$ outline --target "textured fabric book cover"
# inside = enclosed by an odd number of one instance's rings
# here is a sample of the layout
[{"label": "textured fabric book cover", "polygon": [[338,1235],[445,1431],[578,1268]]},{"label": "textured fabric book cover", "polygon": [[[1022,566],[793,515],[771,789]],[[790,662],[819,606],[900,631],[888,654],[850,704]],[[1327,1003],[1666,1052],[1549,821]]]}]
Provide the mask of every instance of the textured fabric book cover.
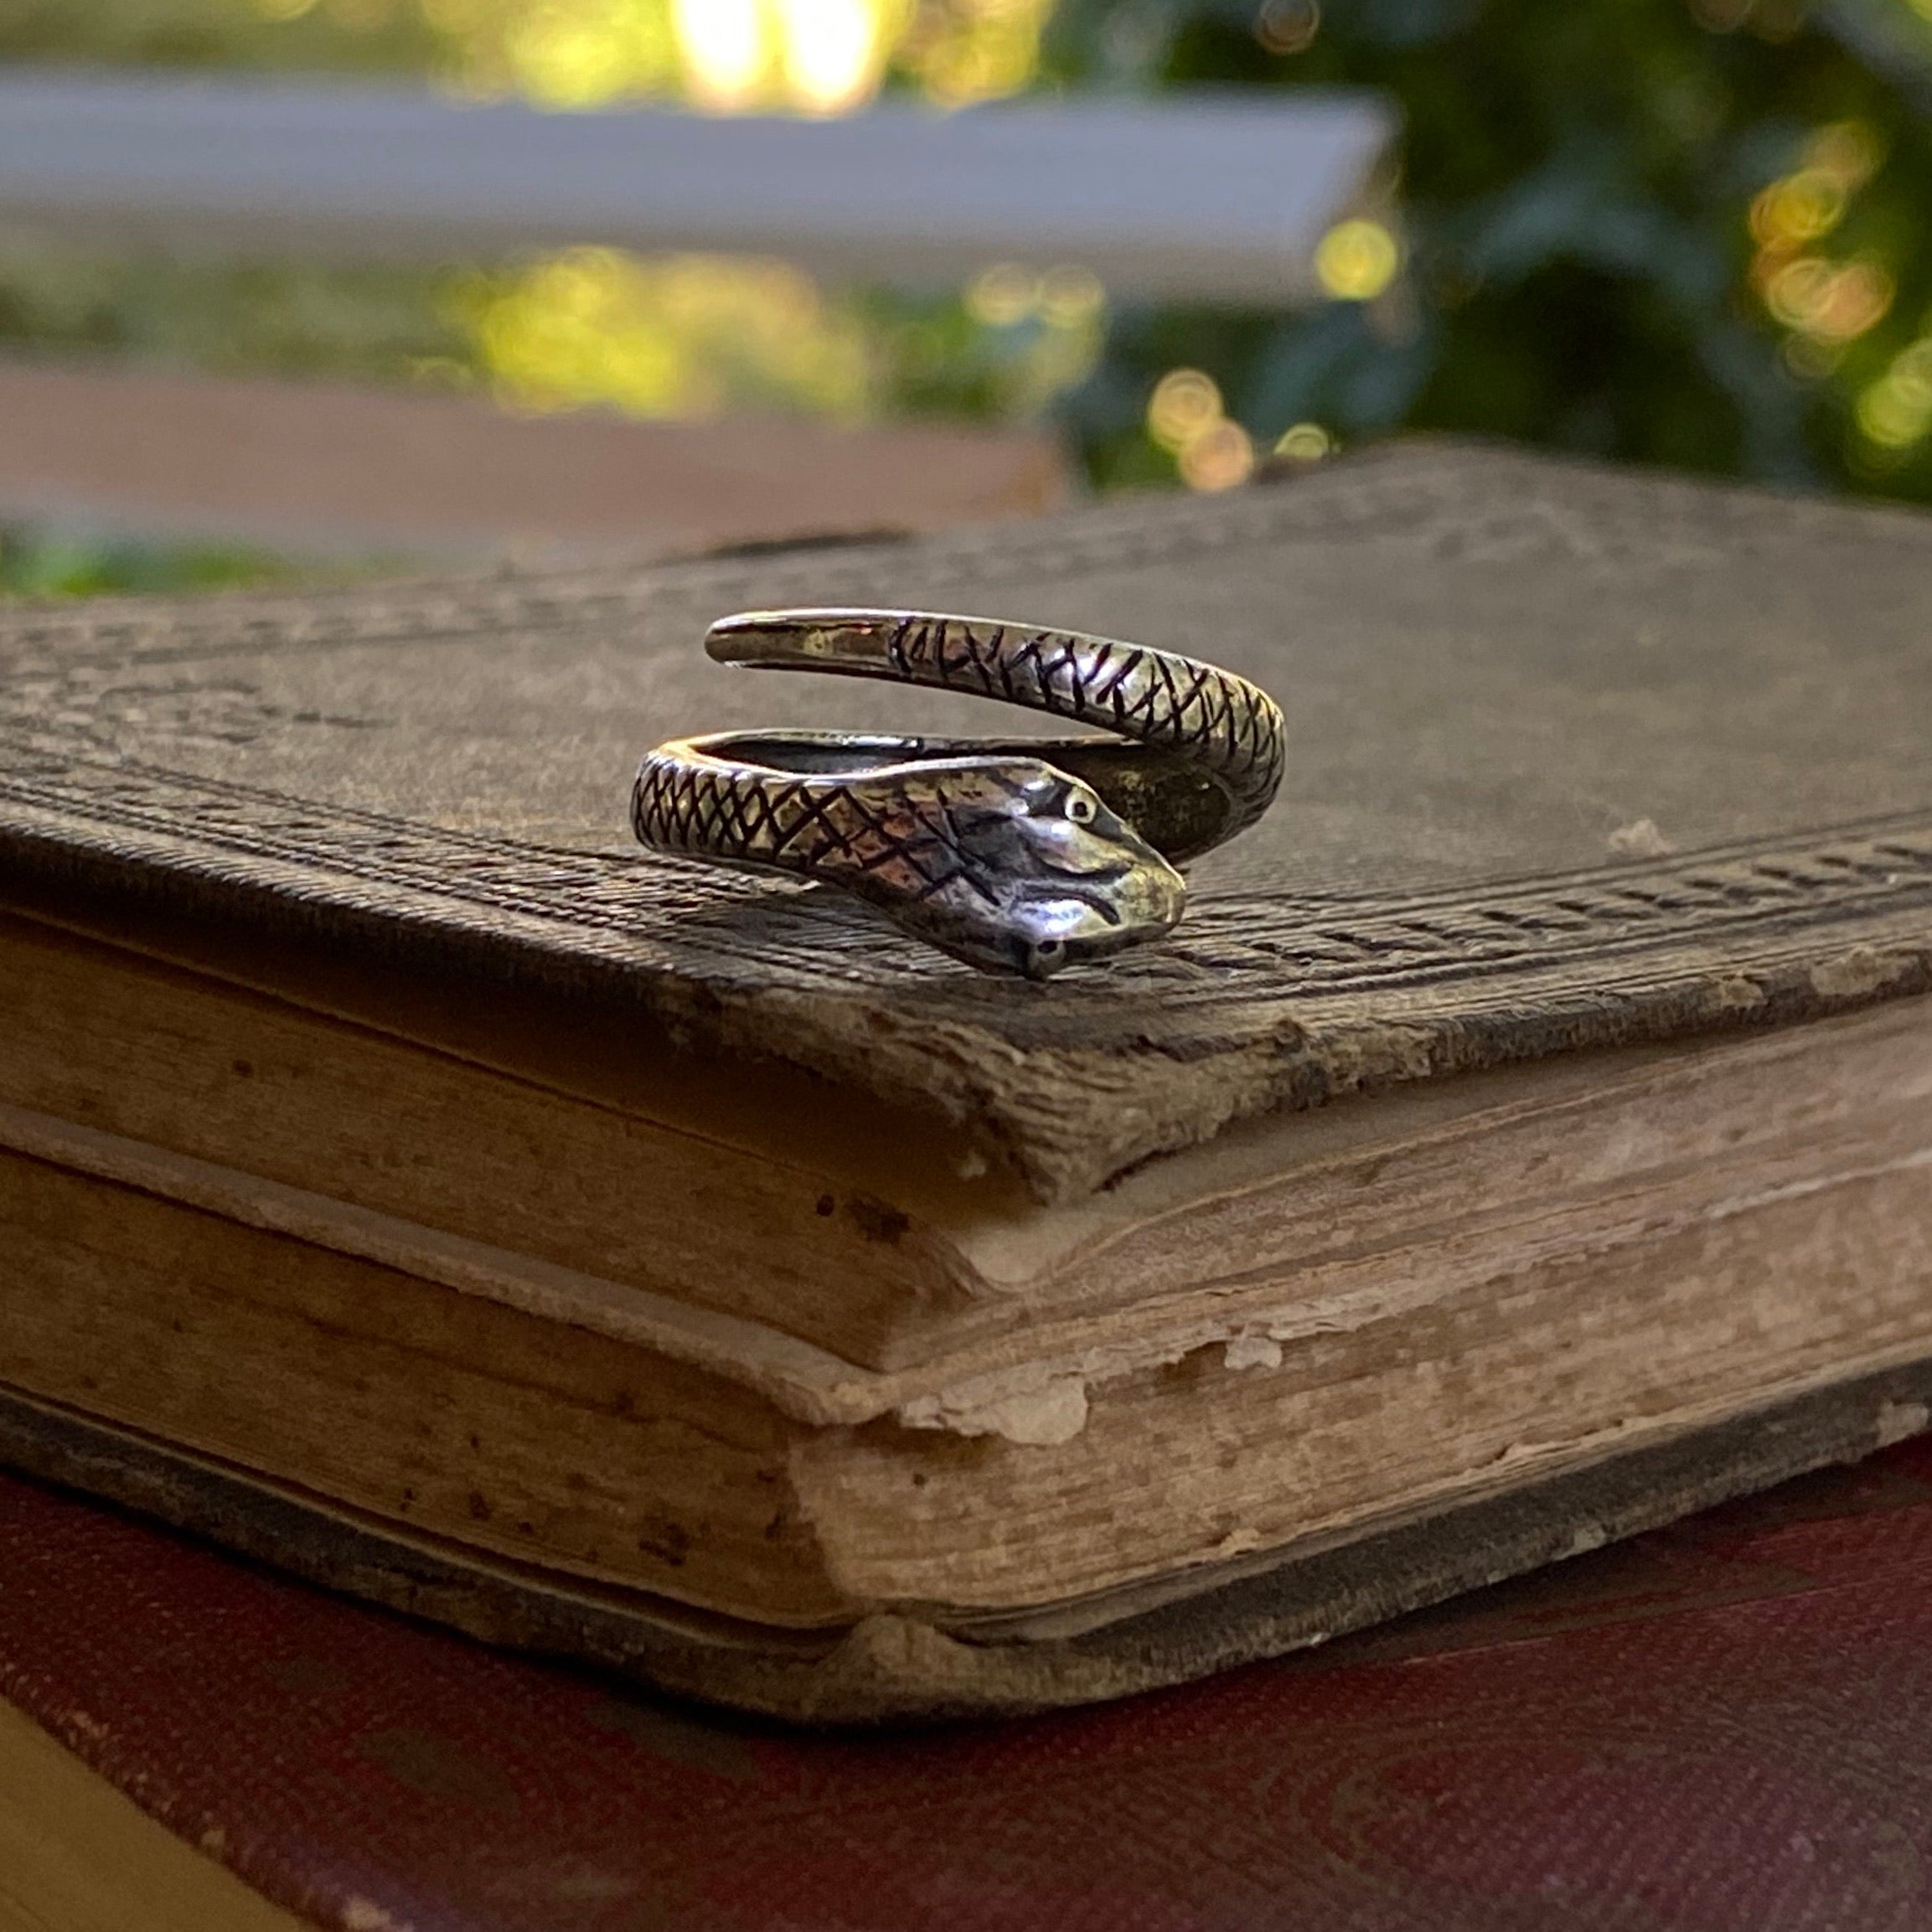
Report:
[{"label": "textured fabric book cover", "polygon": [[339,1932],[1917,1932],[1932,1913],[1932,1448],[1919,1440],[1314,1653],[1093,1711],[910,1735],[804,1737],[643,1699],[576,1672],[513,1658],[271,1576],[162,1531],[13,1478],[0,1478],[0,1692],[167,1824],[282,1905]]}]

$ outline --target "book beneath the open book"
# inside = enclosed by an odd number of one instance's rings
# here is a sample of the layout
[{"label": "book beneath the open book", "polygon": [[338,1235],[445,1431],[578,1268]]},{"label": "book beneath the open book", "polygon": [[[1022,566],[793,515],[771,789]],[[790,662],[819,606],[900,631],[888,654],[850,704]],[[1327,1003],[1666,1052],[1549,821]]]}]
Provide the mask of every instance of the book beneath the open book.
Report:
[{"label": "book beneath the open book", "polygon": [[[1308,1644],[1924,1429],[1932,1408],[1932,519],[1424,442],[1209,500],[1126,500],[1016,528],[614,571],[518,575],[278,596],[17,608],[0,618],[0,1460],[138,1508],[323,1583],[506,1642],[741,1707],[819,1721],[1027,1709],[1117,1695]],[[628,839],[625,796],[640,752],[669,735],[758,724],[983,731],[979,708],[949,695],[728,673],[700,653],[705,626],[730,610],[807,603],[947,608],[1128,637],[1222,663],[1271,690],[1288,717],[1288,777],[1262,825],[1195,867],[1190,916],[1170,940],[1038,985],[977,976],[838,895],[641,853]]]},{"label": "book beneath the open book", "polygon": [[1932,1441],[1923,1435],[1851,1467],[1825,1471],[1354,1636],[1173,1691],[1004,1723],[809,1733],[691,1707],[457,1639],[228,1559],[161,1527],[0,1472],[0,1924],[13,1932],[297,1932],[296,1920],[341,1932],[1924,1932],[1932,1903]]}]

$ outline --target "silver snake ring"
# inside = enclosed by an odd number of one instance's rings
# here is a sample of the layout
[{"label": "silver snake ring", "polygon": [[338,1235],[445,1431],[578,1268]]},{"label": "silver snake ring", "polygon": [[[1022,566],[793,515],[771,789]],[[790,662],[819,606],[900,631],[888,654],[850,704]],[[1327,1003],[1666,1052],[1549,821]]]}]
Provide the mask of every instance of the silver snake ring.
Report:
[{"label": "silver snake ring", "polygon": [[1181,655],[1076,633],[952,615],[854,609],[808,609],[733,615],[710,628],[706,649],[721,664],[870,677],[970,693],[1103,729],[1109,736],[1049,740],[881,736],[819,731],[736,731],[669,741],[645,757],[633,789],[632,824],[646,847],[824,881],[876,905],[908,933],[981,970],[1039,978],[1170,932],[1184,912],[1187,889],[1177,867],[1242,831],[1264,813],[1281,782],[1284,753],[1283,715],[1269,696],[1241,677]]}]

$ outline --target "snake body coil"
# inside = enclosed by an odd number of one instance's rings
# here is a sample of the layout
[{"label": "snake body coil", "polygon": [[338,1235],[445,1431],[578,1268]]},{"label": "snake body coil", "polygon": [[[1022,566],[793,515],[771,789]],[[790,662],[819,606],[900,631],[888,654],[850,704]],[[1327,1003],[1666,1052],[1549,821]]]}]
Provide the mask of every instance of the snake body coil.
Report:
[{"label": "snake body coil", "polygon": [[969,693],[1103,729],[1112,736],[1052,741],[891,737],[819,731],[734,732],[666,742],[645,757],[633,793],[633,827],[646,846],[801,876],[841,887],[879,907],[910,933],[981,969],[1038,977],[1171,930],[1186,908],[1186,886],[1175,866],[1243,830],[1267,808],[1282,778],[1284,727],[1273,700],[1241,677],[1176,654],[1075,633],[953,616],[889,611],[809,610],[741,614],[712,627],[706,649],[723,664],[873,677]]}]

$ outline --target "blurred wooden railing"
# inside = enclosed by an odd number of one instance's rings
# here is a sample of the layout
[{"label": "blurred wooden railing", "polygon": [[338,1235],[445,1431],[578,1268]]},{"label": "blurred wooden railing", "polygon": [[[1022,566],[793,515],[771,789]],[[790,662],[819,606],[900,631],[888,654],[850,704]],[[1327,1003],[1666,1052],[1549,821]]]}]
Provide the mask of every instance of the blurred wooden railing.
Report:
[{"label": "blurred wooden railing", "polygon": [[[844,121],[721,119],[657,109],[552,115],[517,105],[462,106],[418,90],[328,80],[111,74],[23,67],[0,72],[0,228],[177,254],[444,261],[576,243],[774,254],[842,278],[955,286],[994,261],[1087,271],[1118,303],[1161,299],[1284,307],[1311,294],[1317,242],[1333,224],[1372,197],[1393,120],[1379,98],[1361,94],[1088,100],[982,107],[949,116],[890,103]],[[0,515],[258,535],[307,528],[320,540],[417,549],[664,547],[882,524],[916,527],[1038,507],[1058,498],[1066,477],[1039,434],[728,424],[704,428],[586,421],[535,424],[493,416],[481,402],[271,388],[115,369],[0,370]]]}]

